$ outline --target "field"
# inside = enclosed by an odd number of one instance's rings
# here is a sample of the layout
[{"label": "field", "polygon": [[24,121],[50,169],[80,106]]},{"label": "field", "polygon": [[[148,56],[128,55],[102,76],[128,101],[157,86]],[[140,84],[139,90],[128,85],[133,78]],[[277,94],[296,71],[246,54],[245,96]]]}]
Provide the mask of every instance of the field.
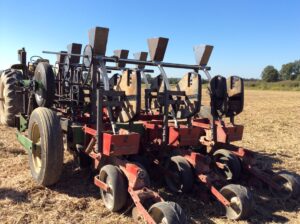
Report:
[{"label": "field", "polygon": [[300,81],[298,80],[288,80],[273,82],[266,82],[259,80],[255,80],[257,81],[245,81],[245,85],[247,89],[260,90],[276,90],[295,91],[300,91]]},{"label": "field", "polygon": [[[122,214],[111,213],[106,210],[100,199],[99,190],[92,184],[92,174],[87,170],[79,170],[75,165],[70,155],[66,153],[63,174],[59,183],[50,188],[44,188],[36,185],[31,178],[27,156],[23,149],[15,139],[15,129],[0,126],[0,223],[121,223],[134,223],[125,210]],[[245,124],[244,141],[236,143],[258,152],[260,165],[264,167],[272,167],[276,170],[283,169],[300,174],[300,136],[300,92],[263,91],[259,90],[246,90],[244,112],[237,119],[237,123]],[[253,191],[256,203],[254,214],[248,221],[252,223],[280,223],[284,222],[295,223],[300,223],[300,200],[290,200],[286,203],[278,199],[270,199],[270,193],[259,191]],[[171,195],[163,189],[158,189],[165,199],[175,199],[184,208],[192,223],[232,223],[220,215],[220,209],[214,201],[197,198],[195,192],[188,195]],[[244,221],[235,223],[248,223]]]}]

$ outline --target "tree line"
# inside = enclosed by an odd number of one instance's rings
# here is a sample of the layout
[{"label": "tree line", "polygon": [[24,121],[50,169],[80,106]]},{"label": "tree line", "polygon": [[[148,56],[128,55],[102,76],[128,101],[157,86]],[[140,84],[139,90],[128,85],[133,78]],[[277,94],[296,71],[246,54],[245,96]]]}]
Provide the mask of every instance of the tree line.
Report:
[{"label": "tree line", "polygon": [[[285,64],[282,65],[280,70],[278,71],[274,66],[270,65],[266,66],[263,70],[261,74],[261,79],[266,82],[274,82],[286,80],[296,80],[300,81],[300,60],[296,60],[296,61]],[[176,84],[179,82],[180,78],[169,78],[169,83],[172,84]],[[147,74],[146,76],[147,78],[149,83],[151,83],[152,79],[151,75]],[[202,78],[202,83],[207,83],[207,80],[203,79]],[[250,80],[245,80],[248,81],[254,81],[257,79],[248,79]]]},{"label": "tree line", "polygon": [[280,71],[277,70],[274,66],[270,65],[266,66],[262,72],[261,75],[262,80],[268,82],[273,82],[285,80],[299,80],[300,82],[300,60],[296,60],[296,61],[285,64],[282,65]]}]

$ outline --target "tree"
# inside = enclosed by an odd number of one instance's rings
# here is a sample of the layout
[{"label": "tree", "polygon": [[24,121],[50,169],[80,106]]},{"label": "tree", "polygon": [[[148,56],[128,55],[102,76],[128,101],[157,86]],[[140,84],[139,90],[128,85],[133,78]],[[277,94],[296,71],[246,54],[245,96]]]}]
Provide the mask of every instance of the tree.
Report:
[{"label": "tree", "polygon": [[299,80],[300,80],[300,60],[296,60],[293,64],[294,64],[294,68],[293,71],[296,79]]},{"label": "tree", "polygon": [[283,64],[280,71],[280,79],[283,80],[288,80],[292,79],[292,76],[294,72],[294,63],[286,63],[288,64]]},{"label": "tree", "polygon": [[265,67],[261,75],[263,81],[270,82],[275,82],[279,80],[279,74],[278,70],[273,67],[274,66],[268,65],[270,66]]},{"label": "tree", "polygon": [[169,83],[172,85],[174,85],[178,83],[180,79],[178,78],[169,78]]}]

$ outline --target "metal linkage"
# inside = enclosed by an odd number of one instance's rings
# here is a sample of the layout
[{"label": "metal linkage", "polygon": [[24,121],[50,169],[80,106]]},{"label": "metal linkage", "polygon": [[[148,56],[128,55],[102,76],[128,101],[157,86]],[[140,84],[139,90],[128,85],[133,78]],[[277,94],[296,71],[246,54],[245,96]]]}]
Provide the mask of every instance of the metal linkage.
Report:
[{"label": "metal linkage", "polygon": [[[132,59],[123,59],[116,57],[112,57],[104,56],[98,55],[100,56],[94,56],[94,59],[98,60],[100,62],[101,60],[105,62],[124,63],[128,64],[137,65],[151,66],[158,67],[157,62],[153,61],[144,61]],[[174,63],[160,62],[160,65],[164,67],[175,68],[187,69],[209,71],[211,68],[207,66],[197,65],[190,65],[186,64]],[[86,55],[78,54],[74,54],[58,52],[50,51],[42,51],[42,53],[49,54],[61,55],[72,56],[83,57],[87,58],[87,56]]]}]

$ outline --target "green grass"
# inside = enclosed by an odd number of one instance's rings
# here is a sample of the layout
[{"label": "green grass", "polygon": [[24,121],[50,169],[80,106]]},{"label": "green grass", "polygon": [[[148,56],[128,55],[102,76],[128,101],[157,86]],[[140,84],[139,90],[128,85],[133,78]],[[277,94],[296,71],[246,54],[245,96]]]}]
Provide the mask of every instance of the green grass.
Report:
[{"label": "green grass", "polygon": [[[290,80],[274,82],[265,82],[260,80],[256,80],[254,81],[244,81],[245,89],[260,90],[270,90],[289,91],[300,91],[300,81],[298,80]],[[203,83],[205,84],[202,84],[202,89],[206,89],[208,84],[207,83]],[[142,84],[142,87],[145,88],[145,84]],[[172,87],[176,85],[175,84],[171,84]]]},{"label": "green grass", "polygon": [[291,81],[292,80],[287,80],[285,81],[272,82],[254,81],[245,81],[245,88],[247,89],[270,90],[275,90],[292,91],[300,91],[300,81],[295,81],[297,80]]}]

